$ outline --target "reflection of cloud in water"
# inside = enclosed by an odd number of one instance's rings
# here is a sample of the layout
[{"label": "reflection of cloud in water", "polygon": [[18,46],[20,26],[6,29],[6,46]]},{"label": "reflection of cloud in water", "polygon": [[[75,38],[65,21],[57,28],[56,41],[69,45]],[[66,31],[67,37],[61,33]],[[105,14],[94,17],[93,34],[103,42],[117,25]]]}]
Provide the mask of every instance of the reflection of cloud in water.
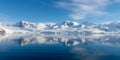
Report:
[{"label": "reflection of cloud in water", "polygon": [[[25,47],[27,50],[28,46],[33,47],[33,51],[35,47],[32,46],[35,45],[39,46],[37,49],[40,48],[39,52],[40,51],[44,50],[40,46],[41,46],[56,45],[54,46],[51,47],[55,48],[57,47],[54,47],[57,45],[58,50],[59,50],[63,49],[62,50],[62,51],[57,52],[54,52],[56,53],[66,53],[66,51],[63,51],[63,50],[68,50],[66,48],[70,49],[68,51],[71,55],[72,53],[72,57],[68,57],[71,58],[78,60],[100,60],[100,58],[108,56],[113,56],[113,54],[116,58],[116,56],[120,56],[120,52],[119,54],[120,48],[119,49],[120,41],[120,35],[114,35],[100,34],[84,35],[71,35],[67,36],[61,35],[33,35],[35,34],[26,35],[28,34],[24,35],[17,35],[13,34],[15,35],[9,35],[1,36],[0,40],[0,44],[1,48],[0,51],[6,51],[10,49],[13,49],[13,50],[18,48],[18,50],[21,49],[20,51],[23,51],[24,49]],[[48,51],[49,49],[48,48],[52,49],[54,51],[54,49],[50,48],[51,46],[46,48],[47,52],[49,52],[54,55],[54,54],[53,52],[49,51]],[[63,46],[65,47],[58,48],[58,45]],[[11,45],[13,44],[12,48],[11,48],[10,44]],[[31,48],[26,51],[31,50],[32,50]],[[66,46],[70,46],[71,47],[66,47]],[[1,46],[2,44],[3,42],[3,46]],[[13,47],[14,45],[15,47],[14,49]],[[17,48],[16,46],[17,43]],[[5,45],[6,42],[6,46]],[[5,47],[3,47],[4,45]],[[27,49],[26,47],[27,45]],[[23,50],[22,49],[23,47]]]},{"label": "reflection of cloud in water", "polygon": [[99,60],[99,57],[102,56],[108,55],[102,52],[100,52],[90,51],[84,48],[74,47],[71,52],[72,53],[76,55],[73,57],[79,60]]},{"label": "reflection of cloud in water", "polygon": [[111,45],[119,46],[120,44],[120,40],[119,42],[120,38],[120,35],[114,35],[100,34],[94,34],[90,35],[86,35],[88,36],[84,35],[76,35],[78,36],[72,35],[68,36],[58,35],[6,35],[1,37],[0,40],[2,42],[9,41],[7,40],[15,41],[19,41],[17,42],[21,45],[34,44],[61,44],[67,46],[73,46],[81,44],[86,44],[95,43],[99,43]]},{"label": "reflection of cloud in water", "polygon": [[94,44],[91,44],[87,45],[82,45],[74,47],[73,46],[70,52],[74,55],[74,57],[75,59],[80,60],[111,60],[111,59],[115,60],[119,60],[120,58],[119,59],[120,55],[120,51],[119,53],[120,49],[120,48],[115,46],[109,46],[101,45],[97,44],[99,45]]}]

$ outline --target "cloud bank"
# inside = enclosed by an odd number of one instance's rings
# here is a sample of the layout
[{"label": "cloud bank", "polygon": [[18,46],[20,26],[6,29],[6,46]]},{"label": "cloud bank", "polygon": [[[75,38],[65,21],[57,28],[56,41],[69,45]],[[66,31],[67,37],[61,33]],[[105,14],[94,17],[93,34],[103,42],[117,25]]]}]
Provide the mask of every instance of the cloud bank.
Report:
[{"label": "cloud bank", "polygon": [[105,11],[106,7],[107,7],[112,4],[115,3],[116,3],[120,2],[120,0],[66,0],[62,1],[56,2],[57,6],[58,6],[65,9],[70,11],[71,13],[68,15],[74,20],[81,20],[86,18],[87,17],[91,17],[96,16],[109,14],[109,12]]}]

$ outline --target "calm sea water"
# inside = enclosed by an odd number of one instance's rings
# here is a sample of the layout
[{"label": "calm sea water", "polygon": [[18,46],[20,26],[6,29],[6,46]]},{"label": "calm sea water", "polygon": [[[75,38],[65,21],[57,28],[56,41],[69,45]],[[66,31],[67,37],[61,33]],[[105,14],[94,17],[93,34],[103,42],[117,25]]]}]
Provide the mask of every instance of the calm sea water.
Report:
[{"label": "calm sea water", "polygon": [[100,35],[95,34],[93,35],[72,35],[68,36],[58,35],[19,35],[21,36],[13,35],[1,36],[0,41],[0,60],[120,60],[120,36],[118,35]]}]

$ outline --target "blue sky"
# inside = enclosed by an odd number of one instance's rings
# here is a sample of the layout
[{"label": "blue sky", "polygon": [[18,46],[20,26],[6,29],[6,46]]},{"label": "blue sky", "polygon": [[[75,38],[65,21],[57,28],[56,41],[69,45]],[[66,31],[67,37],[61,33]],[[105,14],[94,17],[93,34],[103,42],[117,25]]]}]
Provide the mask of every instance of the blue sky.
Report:
[{"label": "blue sky", "polygon": [[82,22],[87,21],[97,23],[102,23],[114,21],[120,21],[120,0],[0,0],[0,22],[7,23],[14,23],[21,20],[25,20],[31,22],[59,22],[66,21],[66,20]]}]

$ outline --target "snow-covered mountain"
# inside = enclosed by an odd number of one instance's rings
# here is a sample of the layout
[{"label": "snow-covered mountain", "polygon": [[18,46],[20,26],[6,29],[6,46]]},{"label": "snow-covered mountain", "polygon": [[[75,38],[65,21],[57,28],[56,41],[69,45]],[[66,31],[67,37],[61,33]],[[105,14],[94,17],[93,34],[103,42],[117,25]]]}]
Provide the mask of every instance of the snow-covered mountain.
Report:
[{"label": "snow-covered mountain", "polygon": [[37,30],[50,29],[52,29],[50,28],[54,26],[53,25],[57,24],[55,23],[33,23],[25,21],[21,21],[17,23],[13,25],[13,26],[21,28],[32,29]]},{"label": "snow-covered mountain", "polygon": [[12,25],[4,25],[4,27],[1,23],[0,26],[0,34],[7,33],[38,33],[38,34],[42,33],[40,34],[44,33],[42,34],[47,33],[45,34],[49,33],[48,34],[50,33],[55,34],[59,33],[59,34],[63,33],[61,34],[79,34],[94,33],[120,33],[120,23],[118,22],[114,22],[107,24],[97,24],[86,22],[81,23],[69,21],[67,21],[59,23],[33,23],[25,21],[21,21],[17,23]]},{"label": "snow-covered mountain", "polygon": [[53,28],[54,29],[61,28],[63,29],[68,28],[72,28],[70,27],[74,28],[79,26],[79,23],[75,22],[67,21],[53,25],[52,29]]}]

